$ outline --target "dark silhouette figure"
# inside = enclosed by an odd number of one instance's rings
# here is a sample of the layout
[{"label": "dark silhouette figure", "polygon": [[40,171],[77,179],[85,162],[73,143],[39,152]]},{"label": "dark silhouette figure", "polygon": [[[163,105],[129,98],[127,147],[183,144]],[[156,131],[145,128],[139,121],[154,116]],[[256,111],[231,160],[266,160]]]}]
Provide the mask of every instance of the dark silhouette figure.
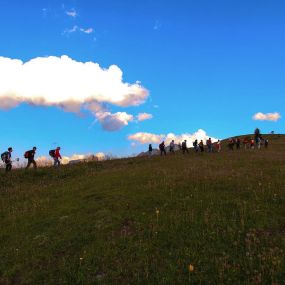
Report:
[{"label": "dark silhouette figure", "polygon": [[169,152],[174,154],[175,152],[175,144],[173,139],[170,144]]},{"label": "dark silhouette figure", "polygon": [[5,164],[5,168],[6,172],[7,172],[11,171],[12,167],[12,161],[11,154],[13,150],[11,146],[10,148],[9,146],[8,151],[7,151],[1,154],[1,158],[2,160]]},{"label": "dark silhouette figure", "polygon": [[159,146],[160,152],[161,157],[163,154],[166,155],[165,145],[164,140]]},{"label": "dark silhouette figure", "polygon": [[153,147],[152,149],[152,144],[149,144],[149,146],[148,151],[150,157],[152,155]]},{"label": "dark silhouette figure", "polygon": [[204,152],[204,145],[202,139],[199,144],[199,148],[201,152]]},{"label": "dark silhouette figure", "polygon": [[24,156],[27,160],[28,158],[28,165],[27,163],[26,169],[30,167],[30,166],[32,163],[35,170],[37,168],[37,164],[35,160],[34,159],[34,158],[36,151],[37,148],[35,147],[32,148],[34,149],[25,152],[25,155]]},{"label": "dark silhouette figure", "polygon": [[198,140],[196,139],[193,143],[194,151],[197,152],[198,152],[199,148],[198,147]]},{"label": "dark silhouette figure", "polygon": [[231,137],[228,142],[228,146],[229,150],[232,150],[233,152],[235,143],[234,141]]},{"label": "dark silhouette figure", "polygon": [[208,152],[213,152],[212,142],[211,138],[209,138],[206,143],[207,145]]},{"label": "dark silhouette figure", "polygon": [[236,149],[239,150],[241,145],[241,141],[240,138],[236,138],[236,142],[235,140],[236,145]]},{"label": "dark silhouette figure", "polygon": [[187,140],[184,140],[182,143],[182,151],[184,155],[185,153],[185,152],[189,153],[187,146]]},{"label": "dark silhouette figure", "polygon": [[258,128],[256,128],[254,132],[254,139],[257,146],[259,141],[259,140],[261,136],[260,129]]}]

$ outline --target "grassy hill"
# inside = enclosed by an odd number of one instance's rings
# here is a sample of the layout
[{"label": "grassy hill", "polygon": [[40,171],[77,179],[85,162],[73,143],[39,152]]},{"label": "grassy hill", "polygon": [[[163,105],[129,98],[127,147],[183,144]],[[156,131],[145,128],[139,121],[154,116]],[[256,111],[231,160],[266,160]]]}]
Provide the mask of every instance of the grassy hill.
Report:
[{"label": "grassy hill", "polygon": [[6,175],[2,170],[0,177],[0,284],[274,284],[284,284],[285,270],[285,136],[269,136],[271,144],[269,150],[243,150],[231,152],[224,149],[223,153],[183,155],[179,153],[173,156],[147,158],[143,157],[67,166],[59,169],[17,170]]}]

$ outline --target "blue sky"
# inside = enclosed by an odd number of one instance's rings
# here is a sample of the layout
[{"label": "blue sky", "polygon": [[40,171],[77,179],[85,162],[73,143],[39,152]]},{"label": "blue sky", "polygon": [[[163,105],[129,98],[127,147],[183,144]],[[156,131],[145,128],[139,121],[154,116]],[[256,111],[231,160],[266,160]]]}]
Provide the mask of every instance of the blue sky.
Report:
[{"label": "blue sky", "polygon": [[[91,61],[99,64],[101,68],[107,68],[111,65],[117,65],[123,73],[123,82],[133,84],[140,80],[142,87],[148,90],[149,96],[137,106],[122,106],[106,102],[109,113],[125,112],[134,116],[133,121],[116,131],[111,132],[103,129],[101,123],[90,112],[83,110],[80,114],[73,112],[67,112],[53,105],[31,104],[25,101],[10,109],[0,110],[1,132],[0,149],[4,150],[10,145],[14,147],[16,156],[22,156],[23,151],[37,145],[39,155],[47,154],[49,149],[59,144],[65,154],[82,153],[109,152],[120,155],[132,154],[146,148],[138,142],[132,146],[128,136],[137,133],[150,133],[156,135],[172,133],[178,136],[187,133],[191,134],[202,128],[211,136],[223,138],[233,135],[249,133],[258,125],[264,133],[273,130],[283,134],[285,130],[282,116],[285,112],[285,87],[284,72],[285,60],[284,15],[285,1],[237,1],[147,0],[142,1],[130,0],[40,1],[0,0],[0,57],[23,60],[23,64],[33,59],[51,56],[59,57],[65,55],[77,62]],[[251,119],[257,112],[268,113],[280,113],[282,118],[277,121],[258,121]],[[134,117],[139,113],[146,113],[154,115],[152,119],[139,122]]]}]

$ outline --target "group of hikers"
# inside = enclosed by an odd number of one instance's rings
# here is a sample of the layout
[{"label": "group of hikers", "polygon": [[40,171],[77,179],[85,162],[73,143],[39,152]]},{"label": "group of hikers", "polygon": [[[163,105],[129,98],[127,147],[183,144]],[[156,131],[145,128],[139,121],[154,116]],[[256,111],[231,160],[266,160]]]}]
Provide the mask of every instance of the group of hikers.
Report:
[{"label": "group of hikers", "polygon": [[244,138],[242,142],[240,139],[241,138],[234,138],[236,139],[230,138],[228,142],[228,147],[230,150],[234,150],[235,146],[237,150],[241,148],[241,145],[243,145],[243,148],[246,149],[256,149],[254,148],[260,149],[263,144],[265,148],[268,148],[269,144],[269,140],[268,139],[264,139],[261,137],[258,137],[254,138]]},{"label": "group of hikers", "polygon": [[[7,173],[8,172],[11,171],[13,162],[12,157],[13,148],[9,146],[8,150],[1,154],[1,159],[5,165],[5,169]],[[24,154],[24,158],[27,159],[27,163],[26,168],[27,170],[32,164],[34,169],[38,168],[37,167],[37,164],[35,160],[35,156],[37,148],[38,147],[33,147],[32,149],[25,152]],[[49,155],[53,158],[54,162],[54,166],[56,167],[60,166],[60,159],[62,159],[62,157],[60,153],[60,147],[56,147],[58,148],[49,151]],[[20,159],[16,159],[17,162]]]},{"label": "group of hikers", "polygon": [[[201,141],[199,143],[197,139],[193,142],[193,148],[195,152],[205,152],[205,151],[209,152],[213,152],[215,151],[220,152],[221,150],[221,142],[219,139],[217,142],[213,143],[211,138],[209,138],[206,142],[206,149],[203,140],[199,140]],[[183,154],[188,153],[189,153],[189,149],[187,146],[187,140],[185,140],[181,143],[178,143],[177,147]],[[160,156],[161,155],[166,155],[166,148],[165,143],[163,140],[159,145]],[[175,154],[175,142],[176,141],[172,140],[169,145],[169,152],[173,154],[174,152]],[[149,144],[149,147],[148,152],[151,157],[153,150],[152,144]]]},{"label": "group of hikers", "polygon": [[[266,149],[269,145],[269,140],[262,137],[258,128],[254,131],[254,138],[245,137],[242,141],[239,137],[235,138],[229,138],[228,143],[228,148],[231,150],[237,149],[237,150],[241,148],[241,145],[243,145],[244,149],[256,149],[254,148],[260,149],[263,144]],[[193,142],[193,146],[194,152],[221,152],[222,148],[221,141],[213,142],[211,138],[208,138],[205,146],[203,140],[198,141],[197,139]],[[176,145],[173,139],[169,145],[169,153],[175,153],[175,145],[184,154],[189,152],[187,145],[187,139],[177,145]],[[160,156],[166,155],[166,150],[165,141],[162,141],[159,145]],[[152,144],[149,144],[148,153],[150,157],[153,152]]]},{"label": "group of hikers", "polygon": [[[258,128],[254,132],[254,138],[244,138],[242,142],[240,138],[230,138],[228,141],[228,148],[231,150],[237,149],[237,150],[241,148],[241,145],[243,145],[244,149],[260,149],[263,144],[267,149],[269,144],[268,139],[263,139]],[[206,142],[205,146],[203,140],[198,141],[197,139],[193,142],[193,146],[194,152],[221,152],[222,148],[221,140],[213,143],[210,137]],[[9,146],[8,150],[1,154],[1,158],[5,166],[6,172],[11,171],[12,167],[12,156],[13,148]],[[37,147],[33,147],[32,149],[25,152],[23,157],[28,160],[26,167],[27,170],[32,164],[34,168],[37,168],[37,164],[34,158],[36,153]],[[175,148],[178,148],[184,154],[189,152],[187,145],[187,140],[185,140],[177,145],[176,145],[174,140],[172,140],[169,145],[169,152],[173,154],[175,153]],[[49,155],[53,158],[54,162],[54,167],[57,167],[61,165],[60,159],[62,159],[60,152],[60,147],[49,151]],[[160,156],[166,155],[166,148],[165,143],[163,140],[159,145]],[[148,153],[150,157],[153,152],[152,144],[149,144]],[[19,159],[15,160],[19,162]]]}]

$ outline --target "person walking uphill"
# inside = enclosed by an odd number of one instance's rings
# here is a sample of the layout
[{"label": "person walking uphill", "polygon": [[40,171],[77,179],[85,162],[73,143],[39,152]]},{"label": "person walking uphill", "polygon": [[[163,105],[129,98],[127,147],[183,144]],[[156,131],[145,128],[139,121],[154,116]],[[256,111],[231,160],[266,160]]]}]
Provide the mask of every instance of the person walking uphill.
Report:
[{"label": "person walking uphill", "polygon": [[184,140],[182,143],[182,151],[184,155],[185,153],[185,152],[189,153],[187,146],[187,140]]},{"label": "person walking uphill", "polygon": [[11,171],[12,167],[12,163],[11,154],[13,150],[11,146],[10,148],[9,146],[8,151],[7,151],[1,154],[1,158],[3,162],[4,162],[6,167],[5,166],[6,172],[7,172]]},{"label": "person walking uphill", "polygon": [[60,160],[58,159],[62,159],[60,152],[60,147],[57,147],[55,151],[54,158],[54,166],[57,167],[55,166],[60,166]]},{"label": "person walking uphill", "polygon": [[36,160],[35,162],[34,158],[36,151],[37,148],[35,147],[32,148],[34,149],[25,152],[24,157],[24,158],[28,159],[28,163],[26,167],[26,169],[30,167],[30,166],[32,163],[35,170],[37,167]]},{"label": "person walking uphill", "polygon": [[152,150],[153,152],[152,144],[149,144],[148,153],[149,157],[152,156]]},{"label": "person walking uphill", "polygon": [[204,152],[204,144],[202,139],[199,144],[199,146],[200,152]]},{"label": "person walking uphill", "polygon": [[159,146],[160,152],[161,157],[163,154],[166,155],[165,145],[164,140]]},{"label": "person walking uphill", "polygon": [[198,140],[196,139],[193,143],[194,151],[197,152],[199,151],[198,144]]},{"label": "person walking uphill", "polygon": [[170,143],[169,150],[169,152],[174,154],[175,152],[175,144],[173,139]]},{"label": "person walking uphill", "polygon": [[207,145],[208,152],[213,152],[213,149],[212,142],[211,138],[209,138],[206,143]]}]

